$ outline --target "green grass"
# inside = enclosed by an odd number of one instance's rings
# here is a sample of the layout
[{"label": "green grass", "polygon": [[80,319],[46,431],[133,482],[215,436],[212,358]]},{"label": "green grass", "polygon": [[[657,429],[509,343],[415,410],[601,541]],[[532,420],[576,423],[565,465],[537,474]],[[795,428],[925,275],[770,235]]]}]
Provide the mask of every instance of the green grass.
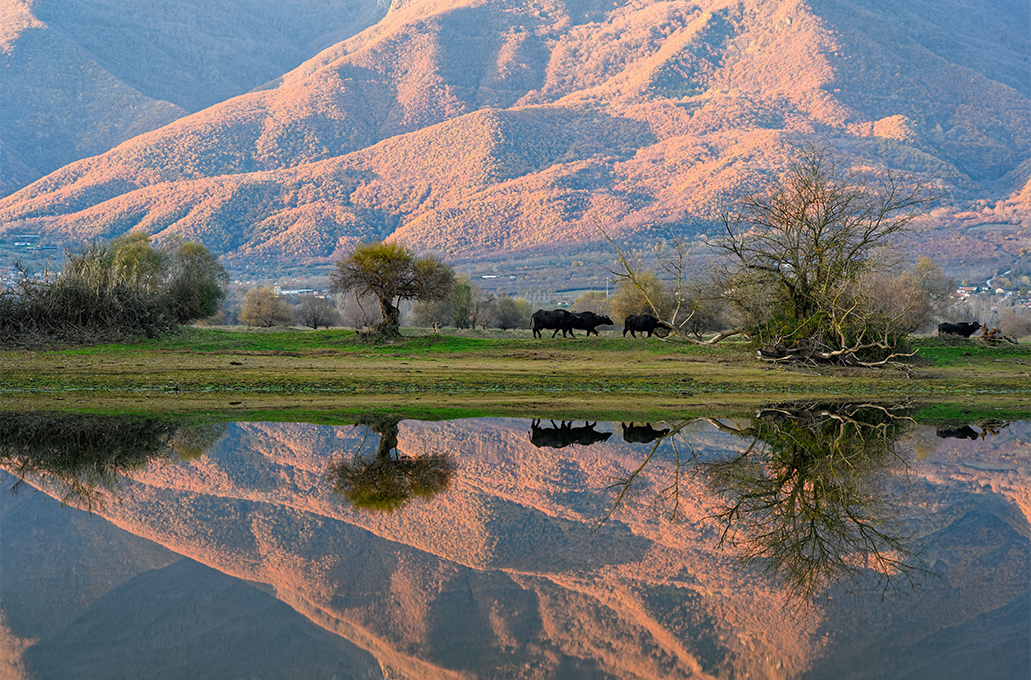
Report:
[{"label": "green grass", "polygon": [[920,360],[931,363],[937,366],[955,366],[969,361],[989,359],[1027,359],[1031,354],[1031,348],[1027,345],[1018,345],[1006,344],[992,347],[972,341],[944,341],[932,338],[918,342]]},{"label": "green grass", "polygon": [[552,417],[661,417],[669,413],[721,413],[731,408],[746,411],[764,402],[796,399],[869,399],[948,404],[953,409],[970,406],[987,411],[1028,412],[1031,360],[1028,345],[988,347],[975,341],[914,340],[921,353],[905,368],[863,369],[771,366],[757,361],[750,343],[735,338],[712,347],[623,337],[611,332],[599,338],[533,339],[528,331],[493,332],[469,331],[437,335],[416,331],[399,342],[368,343],[346,330],[288,330],[258,331],[188,328],[177,334],[144,342],[36,352],[19,350],[0,352],[0,396],[3,409],[74,409],[101,412],[229,412],[249,418],[257,412],[294,419],[302,410],[306,419],[359,410],[477,415],[548,414]]}]

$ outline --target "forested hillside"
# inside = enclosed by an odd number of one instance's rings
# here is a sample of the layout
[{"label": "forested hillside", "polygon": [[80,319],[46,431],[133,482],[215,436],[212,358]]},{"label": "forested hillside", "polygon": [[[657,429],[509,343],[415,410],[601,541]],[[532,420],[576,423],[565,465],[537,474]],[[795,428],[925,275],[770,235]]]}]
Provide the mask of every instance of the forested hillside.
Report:
[{"label": "forested hillside", "polygon": [[[850,164],[906,172],[946,195],[926,235],[943,243],[945,259],[960,259],[961,227],[990,221],[1018,225],[995,239],[989,230],[973,238],[995,257],[1015,256],[1028,245],[1028,178],[1031,137],[1030,8],[1017,0],[988,0],[974,15],[962,0],[871,2],[624,0],[611,4],[589,0],[395,1],[382,21],[332,46],[262,89],[212,105],[97,156],[71,163],[0,202],[0,220],[10,229],[45,231],[76,240],[120,234],[133,229],[200,240],[235,263],[328,261],[364,239],[391,237],[453,257],[602,242],[599,226],[626,240],[703,233],[724,195],[782,167],[794,144],[828,144]],[[183,98],[181,107],[203,103]]]}]

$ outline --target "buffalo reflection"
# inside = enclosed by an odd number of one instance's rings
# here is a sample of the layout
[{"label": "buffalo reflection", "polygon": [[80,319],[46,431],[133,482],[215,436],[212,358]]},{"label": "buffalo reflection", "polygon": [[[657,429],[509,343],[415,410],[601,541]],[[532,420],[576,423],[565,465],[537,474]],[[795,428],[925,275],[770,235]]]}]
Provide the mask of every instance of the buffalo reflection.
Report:
[{"label": "buffalo reflection", "polygon": [[973,424],[975,425],[966,424],[959,426],[953,426],[941,425],[936,428],[936,435],[940,438],[953,438],[975,440],[980,439],[984,439],[988,436],[998,436],[1000,432],[1010,424],[1008,421],[994,420],[989,420]]},{"label": "buffalo reflection", "polygon": [[538,448],[545,447],[560,449],[573,444],[579,444],[585,446],[608,440],[611,436],[612,432],[599,432],[594,429],[597,424],[586,421],[582,427],[573,427],[573,421],[562,421],[560,425],[551,420],[552,428],[540,427],[540,419],[534,419],[531,424],[531,430],[529,434],[531,443]]},{"label": "buffalo reflection", "polygon": [[635,425],[631,421],[629,425],[625,423],[621,423],[622,432],[624,441],[631,443],[649,443],[666,437],[670,432],[670,428],[654,429],[649,422],[642,425]]},{"label": "buffalo reflection", "polygon": [[134,472],[141,470],[155,460],[173,461],[195,458],[206,453],[224,434],[228,425],[222,423],[197,427],[181,427],[166,422],[125,416],[101,416],[85,414],[2,412],[0,416],[0,465],[19,478],[12,489],[17,490],[27,481],[56,497],[64,504],[72,504],[87,510],[102,507],[107,497],[115,497],[122,491]]},{"label": "buffalo reflection", "polygon": [[[427,499],[447,489],[453,478],[456,468],[452,459],[446,455],[409,457],[397,450],[400,416],[381,416],[371,415],[360,418],[356,426],[364,427],[364,435],[357,449],[350,458],[344,457],[330,464],[328,475],[335,491],[349,500],[353,507],[367,510],[392,512],[404,506],[414,497]],[[379,441],[375,458],[362,455],[369,432],[379,433]]]},{"label": "buffalo reflection", "polygon": [[[894,527],[895,511],[882,487],[887,477],[906,464],[895,448],[914,422],[902,408],[868,404],[833,404],[791,403],[762,408],[747,427],[734,427],[716,419],[704,418],[673,423],[663,440],[656,441],[643,463],[626,478],[613,485],[619,492],[606,520],[622,502],[633,481],[665,440],[673,446],[675,457],[672,483],[660,492],[663,502],[671,503],[670,518],[676,518],[682,469],[680,445],[689,447],[694,473],[701,477],[717,502],[712,518],[723,526],[717,548],[732,547],[743,560],[781,575],[796,602],[806,607],[833,585],[845,582],[855,583],[872,571],[880,575],[885,590],[912,583],[916,574],[922,571],[907,538]],[[683,431],[687,424],[705,421],[722,431],[750,441],[743,452],[729,459],[700,461]]]}]

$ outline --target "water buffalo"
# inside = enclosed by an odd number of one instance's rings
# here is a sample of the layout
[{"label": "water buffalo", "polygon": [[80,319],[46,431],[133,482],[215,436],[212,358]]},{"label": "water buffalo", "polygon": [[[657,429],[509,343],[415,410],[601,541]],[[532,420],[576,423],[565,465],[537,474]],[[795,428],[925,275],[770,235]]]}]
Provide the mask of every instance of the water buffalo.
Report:
[{"label": "water buffalo", "polygon": [[554,338],[561,329],[564,338],[567,332],[574,337],[573,331],[574,315],[566,310],[557,309],[552,311],[538,310],[532,315],[532,331],[535,338],[542,337],[541,329],[554,329],[552,337]]},{"label": "water buffalo", "polygon": [[606,440],[611,436],[612,432],[598,432],[593,429],[597,423],[592,424],[586,421],[583,427],[572,427],[572,421],[563,421],[561,425],[556,425],[554,421],[551,421],[553,428],[540,428],[540,421],[536,419],[531,423],[530,442],[537,447],[563,448],[572,444],[579,444],[586,446]]},{"label": "water buffalo", "polygon": [[592,332],[597,336],[599,335],[596,329],[597,326],[604,325],[613,325],[613,321],[606,315],[598,315],[589,311],[584,312],[574,313],[574,318],[572,328],[585,330],[588,337]]},{"label": "water buffalo", "polygon": [[961,323],[940,323],[938,326],[938,335],[959,335],[968,338],[982,328],[979,322],[963,322]]},{"label": "water buffalo", "polygon": [[667,332],[673,329],[670,325],[662,321],[651,315],[633,315],[626,317],[623,332],[624,338],[628,331],[629,331],[633,337],[637,337],[635,332],[647,333],[647,337],[651,337],[653,333],[659,334],[659,330]]},{"label": "water buffalo", "polygon": [[623,440],[629,443],[649,443],[666,436],[671,431],[667,428],[656,430],[648,423],[636,426],[632,422],[628,425],[622,422]]}]

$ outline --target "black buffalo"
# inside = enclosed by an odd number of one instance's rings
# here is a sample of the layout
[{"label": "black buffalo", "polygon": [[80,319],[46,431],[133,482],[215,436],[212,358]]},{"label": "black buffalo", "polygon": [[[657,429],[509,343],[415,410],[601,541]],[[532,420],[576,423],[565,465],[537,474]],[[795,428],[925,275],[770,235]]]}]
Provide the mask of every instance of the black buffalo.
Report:
[{"label": "black buffalo", "polygon": [[585,446],[606,440],[611,436],[612,432],[599,432],[593,429],[597,423],[592,424],[586,421],[584,426],[578,427],[572,427],[572,421],[563,421],[560,426],[551,421],[553,427],[547,428],[540,427],[540,421],[536,419],[531,423],[530,442],[537,447],[563,448],[572,444],[579,444]]},{"label": "black buffalo", "polygon": [[623,332],[624,338],[628,331],[633,337],[637,337],[635,332],[647,333],[647,337],[651,337],[654,332],[663,331],[667,332],[673,328],[668,324],[651,315],[633,315],[626,317]]},{"label": "black buffalo", "polygon": [[959,335],[968,338],[982,328],[979,322],[963,322],[961,323],[940,323],[938,326],[938,335]]},{"label": "black buffalo", "polygon": [[648,423],[635,426],[632,421],[629,425],[622,423],[623,437],[624,441],[630,443],[649,443],[666,436],[671,431],[667,428],[656,430]]},{"label": "black buffalo", "polygon": [[584,330],[588,336],[593,333],[597,336],[599,335],[596,329],[597,326],[604,325],[613,325],[613,321],[606,315],[598,315],[592,312],[587,311],[573,314],[573,321],[572,328]]},{"label": "black buffalo", "polygon": [[565,310],[557,309],[552,311],[538,310],[532,315],[532,331],[535,338],[542,337],[541,329],[554,329],[553,339],[560,330],[565,338],[567,332],[574,337],[573,331],[574,315],[570,312]]}]

